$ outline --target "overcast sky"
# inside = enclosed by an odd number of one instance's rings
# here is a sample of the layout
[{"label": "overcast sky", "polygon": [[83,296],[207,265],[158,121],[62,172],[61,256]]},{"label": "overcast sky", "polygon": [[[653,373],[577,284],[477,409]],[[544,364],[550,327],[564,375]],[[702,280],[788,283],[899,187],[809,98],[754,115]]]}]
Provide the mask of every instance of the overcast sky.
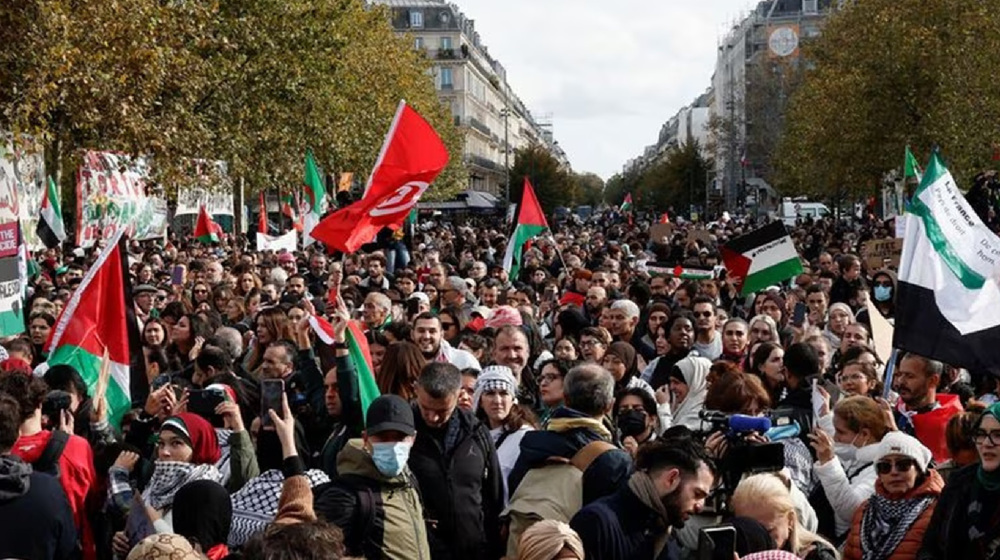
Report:
[{"label": "overcast sky", "polygon": [[646,146],[655,142],[662,124],[709,87],[720,37],[754,2],[747,0],[455,0],[466,16],[475,19],[475,25],[492,56],[504,64],[511,87],[534,114],[552,113],[556,139],[567,153],[575,171],[593,171],[607,179]]}]

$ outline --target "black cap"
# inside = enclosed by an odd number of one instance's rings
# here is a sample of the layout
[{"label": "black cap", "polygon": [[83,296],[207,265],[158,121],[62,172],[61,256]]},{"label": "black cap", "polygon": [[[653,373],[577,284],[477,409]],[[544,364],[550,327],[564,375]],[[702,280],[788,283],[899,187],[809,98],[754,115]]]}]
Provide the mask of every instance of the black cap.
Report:
[{"label": "black cap", "polygon": [[366,433],[371,435],[389,431],[398,431],[410,436],[416,433],[412,408],[405,400],[396,395],[382,395],[371,402],[368,408],[366,418]]}]

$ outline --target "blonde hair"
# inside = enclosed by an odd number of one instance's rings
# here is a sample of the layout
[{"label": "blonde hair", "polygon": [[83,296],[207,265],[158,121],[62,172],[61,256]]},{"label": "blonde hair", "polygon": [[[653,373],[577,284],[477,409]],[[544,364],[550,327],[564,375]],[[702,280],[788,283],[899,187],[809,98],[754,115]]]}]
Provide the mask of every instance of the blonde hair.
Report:
[{"label": "blonde hair", "polygon": [[767,342],[773,342],[779,344],[781,343],[780,336],[777,326],[773,318],[767,315],[760,314],[753,317],[748,323],[748,331],[751,331],[754,324],[758,322],[764,323],[769,328],[771,339]]},{"label": "blonde hair", "polygon": [[790,489],[790,483],[775,473],[764,473],[750,476],[741,481],[734,492],[731,500],[733,510],[738,512],[752,507],[767,507],[784,516],[792,514],[792,523],[789,531],[788,546],[795,555],[803,559],[818,542],[834,551],[835,547],[825,539],[803,527],[800,523]]}]

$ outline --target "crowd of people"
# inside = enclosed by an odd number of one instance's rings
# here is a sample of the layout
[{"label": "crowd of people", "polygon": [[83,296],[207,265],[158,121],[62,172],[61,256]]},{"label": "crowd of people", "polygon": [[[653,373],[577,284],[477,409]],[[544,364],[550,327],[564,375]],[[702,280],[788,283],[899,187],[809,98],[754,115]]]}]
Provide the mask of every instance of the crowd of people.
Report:
[{"label": "crowd of people", "polygon": [[[877,560],[1000,557],[1000,406],[995,379],[911,352],[900,355],[886,388],[886,360],[872,341],[872,312],[893,321],[896,275],[890,268],[870,269],[859,256],[861,242],[891,236],[891,222],[808,220],[789,229],[804,266],[802,275],[744,296],[721,264],[719,247],[758,226],[747,219],[676,225],[668,237],[650,238],[649,223],[608,209],[587,220],[565,220],[524,249],[516,278],[501,264],[510,233],[500,219],[433,218],[405,235],[388,235],[354,254],[328,256],[318,244],[297,252],[252,251],[241,238],[210,246],[183,239],[129,244],[128,265],[147,378],[132,380],[133,407],[119,424],[109,419],[108,404],[73,366],[46,364],[46,339],[95,257],[95,251],[49,251],[36,255],[42,273],[30,279],[26,335],[4,341],[0,377],[0,557],[30,559],[340,559],[626,560],[719,557]],[[363,330],[372,363],[359,363],[350,322]],[[316,334],[313,315],[330,322],[333,344]],[[697,281],[659,272],[676,268],[708,272]],[[382,396],[365,398],[366,375],[371,375]]]}]

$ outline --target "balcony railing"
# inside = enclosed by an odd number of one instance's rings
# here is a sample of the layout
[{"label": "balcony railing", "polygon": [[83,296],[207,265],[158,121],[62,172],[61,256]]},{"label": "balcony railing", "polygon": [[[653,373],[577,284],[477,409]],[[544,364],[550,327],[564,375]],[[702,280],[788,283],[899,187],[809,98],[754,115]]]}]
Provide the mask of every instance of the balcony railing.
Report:
[{"label": "balcony railing", "polygon": [[471,155],[473,156],[467,156],[469,163],[486,169],[493,170],[499,169],[501,166],[495,162],[487,158]]},{"label": "balcony railing", "polygon": [[459,58],[455,50],[450,48],[448,49],[439,49],[436,54],[436,58],[440,60],[454,60]]},{"label": "balcony railing", "polygon": [[485,135],[490,136],[491,132],[490,128],[483,123],[477,119],[473,117],[469,117],[467,120],[470,127],[471,127],[484,134]]}]

